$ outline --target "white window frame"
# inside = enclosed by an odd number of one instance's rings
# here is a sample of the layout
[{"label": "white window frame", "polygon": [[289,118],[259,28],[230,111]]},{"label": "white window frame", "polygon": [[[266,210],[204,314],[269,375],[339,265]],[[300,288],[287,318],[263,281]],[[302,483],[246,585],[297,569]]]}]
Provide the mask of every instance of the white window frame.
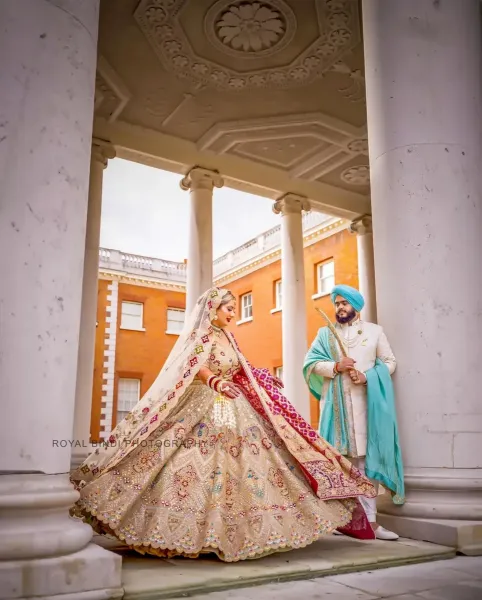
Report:
[{"label": "white window frame", "polygon": [[275,303],[275,307],[271,310],[271,314],[278,312],[282,310],[282,280],[280,279],[274,282]]},{"label": "white window frame", "polygon": [[[124,377],[118,379],[117,390],[117,405],[116,422],[117,424],[121,422],[129,412],[131,412],[139,400],[140,398],[140,389],[141,379]],[[123,402],[122,409],[119,408],[121,403],[121,397],[120,399],[122,383],[126,381],[131,382],[136,382],[137,389],[135,392],[135,397],[127,403],[130,405],[126,408],[125,400]]]},{"label": "white window frame", "polygon": [[[179,336],[182,331],[184,327],[185,321],[185,309],[168,307],[167,310],[167,323],[166,334]],[[170,319],[170,313],[182,313],[183,317],[182,321],[178,320]],[[173,323],[181,323],[181,326],[177,331],[175,326],[172,326]]]},{"label": "white window frame", "polygon": [[[145,331],[145,328],[143,327],[144,309],[144,304],[141,302],[125,300],[121,300],[121,318],[120,329],[124,330],[141,331]],[[140,325],[135,326],[134,327],[132,323],[128,323],[125,317],[129,317],[133,318],[139,315],[130,315],[124,313],[124,305],[136,305],[141,307],[140,314]]]},{"label": "white window frame", "polygon": [[[329,259],[331,260],[324,261],[316,265],[316,270],[317,292],[311,297],[314,299],[326,296],[330,294],[333,288],[336,285],[335,280],[335,263],[334,259]],[[333,274],[326,276],[322,276],[323,269],[329,265],[333,265]],[[329,289],[324,289],[322,285],[322,280],[332,279],[332,285],[329,285]]]},{"label": "white window frame", "polygon": [[[237,323],[237,325],[253,321],[253,294],[251,291],[240,296],[241,318]],[[245,303],[245,299],[249,298],[251,303]]]},{"label": "white window frame", "polygon": [[275,376],[282,380],[283,380],[283,366],[279,366],[275,368]]}]

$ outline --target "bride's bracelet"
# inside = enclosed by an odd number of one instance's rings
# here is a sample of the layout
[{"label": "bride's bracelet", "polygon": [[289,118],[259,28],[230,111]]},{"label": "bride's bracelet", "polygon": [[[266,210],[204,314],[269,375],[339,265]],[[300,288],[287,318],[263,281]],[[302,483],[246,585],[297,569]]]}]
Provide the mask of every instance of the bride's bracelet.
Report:
[{"label": "bride's bracelet", "polygon": [[214,390],[214,391],[219,392],[219,388],[222,382],[221,378],[218,377],[214,375],[211,375],[207,380],[206,385],[207,383],[207,386]]}]

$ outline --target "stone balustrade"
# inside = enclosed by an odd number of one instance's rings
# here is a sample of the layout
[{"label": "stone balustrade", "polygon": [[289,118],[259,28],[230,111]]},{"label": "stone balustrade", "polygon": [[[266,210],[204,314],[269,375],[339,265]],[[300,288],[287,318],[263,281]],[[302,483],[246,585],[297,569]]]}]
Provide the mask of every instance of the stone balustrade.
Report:
[{"label": "stone balustrade", "polygon": [[103,270],[141,275],[166,280],[183,283],[186,283],[186,263],[182,262],[169,261],[162,259],[142,256],[105,248],[99,249],[99,268]]}]

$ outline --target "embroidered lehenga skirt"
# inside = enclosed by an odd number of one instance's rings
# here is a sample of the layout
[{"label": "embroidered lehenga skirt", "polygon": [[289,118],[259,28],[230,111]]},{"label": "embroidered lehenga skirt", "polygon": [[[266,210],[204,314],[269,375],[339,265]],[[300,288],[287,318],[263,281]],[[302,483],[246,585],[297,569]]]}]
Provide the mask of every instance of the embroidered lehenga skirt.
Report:
[{"label": "embroidered lehenga skirt", "polygon": [[[81,496],[75,507],[74,514],[89,522],[97,532],[112,534],[136,551],[163,557],[181,555],[194,558],[203,553],[216,553],[223,561],[235,561],[263,556],[277,551],[303,547],[349,523],[352,517],[352,506],[349,500],[321,500],[314,492],[300,466],[275,428],[253,408],[247,397],[243,394],[231,403],[234,413],[234,428],[219,427],[213,420],[215,393],[197,380],[187,390],[169,419],[161,424],[148,440],[134,450],[113,469],[107,471],[80,489]],[[211,369],[228,378],[237,368],[235,352],[217,348]]]}]

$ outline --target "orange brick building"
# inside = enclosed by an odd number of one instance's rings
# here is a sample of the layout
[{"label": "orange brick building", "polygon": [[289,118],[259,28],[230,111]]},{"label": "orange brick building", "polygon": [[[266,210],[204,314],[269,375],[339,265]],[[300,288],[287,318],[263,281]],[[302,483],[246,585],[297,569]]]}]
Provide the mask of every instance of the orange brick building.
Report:
[{"label": "orange brick building", "polygon": [[[98,441],[104,437],[148,389],[155,379],[174,344],[184,321],[186,264],[135,256],[116,251],[102,249],[100,257],[96,344],[91,425],[91,441]],[[230,289],[238,300],[238,320],[232,330],[243,352],[253,365],[267,368],[282,377],[282,341],[281,320],[282,300],[280,228],[276,227],[216,260],[214,264],[215,284]],[[356,236],[349,232],[347,222],[315,213],[304,216],[304,254],[306,285],[307,335],[310,344],[323,322],[314,308],[318,306],[330,315],[334,316],[329,294],[335,282],[358,286]],[[318,402],[311,398],[311,420],[314,427],[318,426],[319,412]]]}]

